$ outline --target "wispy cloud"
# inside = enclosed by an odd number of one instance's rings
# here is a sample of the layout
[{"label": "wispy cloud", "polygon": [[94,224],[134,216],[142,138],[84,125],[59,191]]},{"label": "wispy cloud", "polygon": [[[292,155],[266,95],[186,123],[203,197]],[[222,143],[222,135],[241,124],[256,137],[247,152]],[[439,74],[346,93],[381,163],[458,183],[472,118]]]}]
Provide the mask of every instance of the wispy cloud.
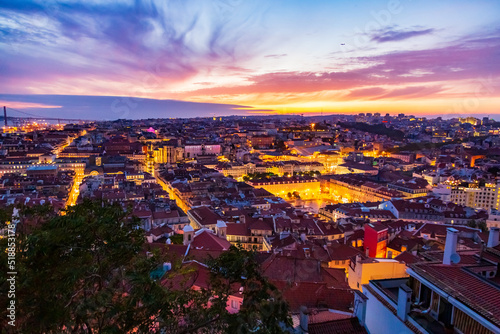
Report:
[{"label": "wispy cloud", "polygon": [[431,28],[425,29],[412,29],[406,30],[400,29],[393,27],[371,34],[371,40],[379,43],[399,41],[407,40],[408,39],[419,36],[428,35],[434,33],[435,29]]},{"label": "wispy cloud", "polygon": [[[394,86],[399,89],[403,86],[412,86],[426,84],[432,87],[436,83],[451,81],[477,81],[481,78],[494,77],[496,83],[500,77],[500,63],[495,60],[500,52],[500,36],[489,38],[488,43],[471,40],[460,40],[446,47],[424,50],[401,51],[369,57],[362,57],[351,60],[356,63],[367,64],[367,66],[350,70],[325,72],[283,72],[269,73],[247,77],[247,81],[240,85],[222,86],[198,89],[187,94],[195,95],[242,94],[287,93],[309,93],[325,91],[336,91],[353,90],[346,96],[354,98],[368,97],[371,92],[374,96],[383,93],[382,88],[370,88],[374,86]],[[397,97],[397,94],[385,95],[389,98]]]},{"label": "wispy cloud", "polygon": [[[500,31],[497,27],[500,2],[473,4],[465,0],[457,0],[456,9],[436,21],[437,11],[421,18],[417,13],[436,6],[434,1],[406,2],[402,12],[394,15],[383,24],[373,16],[371,1],[342,2],[324,1],[305,4],[299,1],[189,0],[180,1],[146,0],[142,1],[64,0],[52,1],[27,0],[0,2],[0,49],[2,53],[0,93],[130,96],[158,99],[174,99],[256,106],[263,111],[276,105],[299,104],[305,101],[318,104],[334,101],[356,105],[419,99],[465,98],[476,91],[473,84],[487,80],[487,87],[479,90],[500,98]],[[345,43],[345,50],[339,46]]]}]

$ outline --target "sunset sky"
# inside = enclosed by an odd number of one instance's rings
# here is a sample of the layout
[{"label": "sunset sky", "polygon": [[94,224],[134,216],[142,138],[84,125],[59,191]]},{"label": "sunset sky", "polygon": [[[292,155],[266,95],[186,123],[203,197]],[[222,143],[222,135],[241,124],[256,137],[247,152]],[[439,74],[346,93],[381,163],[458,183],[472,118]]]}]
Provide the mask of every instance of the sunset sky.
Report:
[{"label": "sunset sky", "polygon": [[[80,117],[86,113],[91,117],[114,118],[169,117],[253,113],[351,113],[356,112],[407,113],[451,117],[459,115],[500,115],[500,1],[424,0],[353,1],[255,1],[251,0],[107,1],[16,1],[0,1],[0,103],[35,114],[58,115],[74,112]],[[182,103],[155,100],[176,100],[216,104]],[[137,97],[142,99],[125,99],[116,97]]]}]

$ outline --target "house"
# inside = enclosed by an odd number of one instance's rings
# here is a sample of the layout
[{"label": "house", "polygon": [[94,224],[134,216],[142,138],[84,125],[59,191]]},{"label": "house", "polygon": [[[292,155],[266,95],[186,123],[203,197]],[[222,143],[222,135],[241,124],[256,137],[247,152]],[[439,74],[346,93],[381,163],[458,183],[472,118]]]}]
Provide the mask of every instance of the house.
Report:
[{"label": "house", "polygon": [[500,287],[497,283],[500,277],[498,267],[500,262],[499,229],[491,229],[487,246],[483,251],[461,251],[457,249],[459,230],[448,226],[447,231],[445,250],[434,257],[429,256],[429,261],[420,261],[409,264],[407,271],[409,277],[389,279],[372,280],[362,288],[364,297],[357,299],[363,310],[366,327],[370,333],[482,333],[487,334],[500,333]]},{"label": "house", "polygon": [[364,258],[358,255],[353,262],[352,260],[348,271],[348,283],[351,288],[361,290],[363,285],[374,279],[383,279],[407,277],[405,264],[394,259],[384,259]]},{"label": "house", "polygon": [[364,246],[367,256],[374,258],[385,258],[386,256],[387,245],[388,235],[388,227],[382,224],[378,223],[369,223],[364,226],[365,233],[364,234]]},{"label": "house", "polygon": [[146,238],[149,243],[155,242],[162,238],[167,238],[173,235],[174,231],[167,225],[165,224],[154,228],[147,232],[146,233]]}]

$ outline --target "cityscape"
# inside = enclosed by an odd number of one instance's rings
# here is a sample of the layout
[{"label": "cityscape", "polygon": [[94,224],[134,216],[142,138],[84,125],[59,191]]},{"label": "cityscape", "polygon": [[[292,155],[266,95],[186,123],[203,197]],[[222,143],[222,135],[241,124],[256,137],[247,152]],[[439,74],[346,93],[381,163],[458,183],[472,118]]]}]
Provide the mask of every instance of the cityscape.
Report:
[{"label": "cityscape", "polygon": [[105,2],[58,1],[51,3],[24,1],[0,4],[0,45],[2,52],[0,94],[0,244],[5,250],[0,257],[1,333],[244,333],[355,334],[419,333],[500,334],[500,44],[500,4],[493,1],[448,1],[328,2],[271,2],[230,0]]}]

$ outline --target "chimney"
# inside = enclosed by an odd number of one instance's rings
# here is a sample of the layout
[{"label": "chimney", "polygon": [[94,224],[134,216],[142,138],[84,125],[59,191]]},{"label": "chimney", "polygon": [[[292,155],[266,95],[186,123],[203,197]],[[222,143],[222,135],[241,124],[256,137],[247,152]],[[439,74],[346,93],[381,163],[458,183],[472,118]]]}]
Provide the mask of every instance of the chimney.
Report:
[{"label": "chimney", "polygon": [[245,224],[245,215],[240,215],[239,219],[240,221],[240,223]]},{"label": "chimney", "polygon": [[307,239],[306,235],[305,233],[301,233],[300,236],[301,241],[305,243],[305,242]]},{"label": "chimney", "polygon": [[279,236],[280,238],[280,240],[285,238],[289,236],[291,234],[287,231],[282,231]]},{"label": "chimney", "polygon": [[456,253],[458,237],[458,230],[454,228],[447,228],[447,232],[446,241],[443,259],[443,264],[448,265],[450,265],[452,261],[451,260],[452,255]]},{"label": "chimney", "polygon": [[399,286],[398,298],[397,311],[397,315],[403,322],[407,320],[407,317],[410,310],[411,301],[411,297],[412,291],[406,284],[403,284]]},{"label": "chimney", "polygon": [[487,246],[489,248],[498,246],[500,243],[499,237],[500,235],[500,228],[496,227],[491,227],[489,232],[489,236]]},{"label": "chimney", "polygon": [[300,324],[301,330],[305,333],[309,332],[308,331],[308,312],[307,307],[303,306],[301,306],[300,309]]}]

